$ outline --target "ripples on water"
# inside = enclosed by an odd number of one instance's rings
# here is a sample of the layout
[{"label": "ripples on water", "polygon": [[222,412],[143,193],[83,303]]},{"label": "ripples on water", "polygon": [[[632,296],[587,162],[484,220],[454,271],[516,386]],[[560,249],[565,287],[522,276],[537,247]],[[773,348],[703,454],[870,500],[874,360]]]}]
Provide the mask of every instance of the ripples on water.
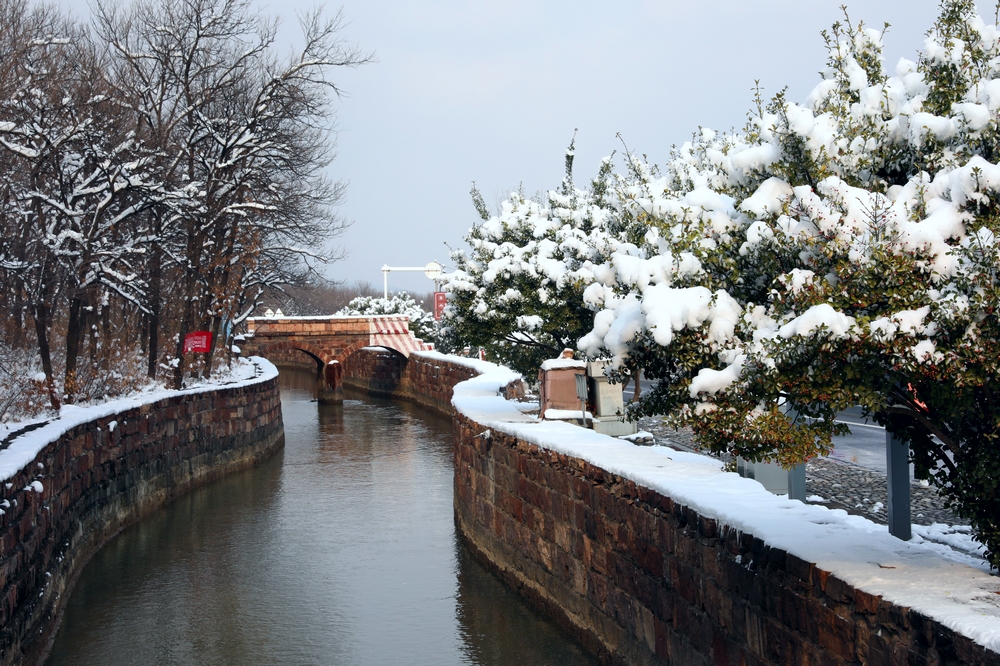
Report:
[{"label": "ripples on water", "polygon": [[128,529],[102,549],[86,567],[71,597],[48,664],[429,664],[596,664],[566,635],[537,614],[478,564],[456,537],[454,528],[450,421],[399,403],[347,400],[342,407],[312,403],[308,374],[282,372],[286,449],[258,467],[199,488]]}]

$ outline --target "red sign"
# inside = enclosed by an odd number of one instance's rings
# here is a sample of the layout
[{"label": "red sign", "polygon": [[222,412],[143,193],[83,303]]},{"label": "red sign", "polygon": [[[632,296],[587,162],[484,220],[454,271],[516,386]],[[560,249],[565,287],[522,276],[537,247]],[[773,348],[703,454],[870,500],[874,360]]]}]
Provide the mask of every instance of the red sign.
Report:
[{"label": "red sign", "polygon": [[434,316],[435,320],[440,320],[447,302],[447,296],[446,292],[434,292]]},{"label": "red sign", "polygon": [[195,352],[209,352],[211,347],[212,333],[208,331],[197,331],[185,335],[183,349],[184,353]]}]

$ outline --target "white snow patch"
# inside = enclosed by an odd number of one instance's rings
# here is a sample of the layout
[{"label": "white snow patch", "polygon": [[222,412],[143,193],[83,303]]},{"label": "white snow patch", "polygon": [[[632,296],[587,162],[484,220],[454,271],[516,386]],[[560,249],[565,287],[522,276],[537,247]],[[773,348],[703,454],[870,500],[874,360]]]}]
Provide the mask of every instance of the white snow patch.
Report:
[{"label": "white snow patch", "polygon": [[[544,411],[544,420],[550,420],[565,421],[569,420],[580,419],[583,413],[582,410],[554,409],[549,408]],[[592,420],[593,416],[590,412],[586,412],[584,417],[588,420]]]},{"label": "white snow patch", "polygon": [[743,201],[740,205],[741,210],[751,213],[760,219],[768,214],[775,214],[781,212],[783,204],[794,196],[794,191],[786,181],[776,177],[770,177],[760,185],[753,195]]},{"label": "white snow patch", "polygon": [[14,438],[6,449],[0,450],[0,481],[5,481],[13,477],[33,461],[44,448],[74,427],[174,396],[203,393],[226,387],[235,387],[255,384],[277,377],[278,371],[268,360],[258,357],[251,357],[247,359],[237,359],[228,373],[180,391],[160,388],[147,391],[131,397],[118,399],[90,406],[64,405],[60,411],[59,417],[41,427]]},{"label": "white snow patch", "polygon": [[555,359],[548,359],[542,362],[541,369],[546,371],[550,370],[579,368],[584,370],[586,367],[586,362],[582,360],[578,360],[570,358],[557,358]]}]

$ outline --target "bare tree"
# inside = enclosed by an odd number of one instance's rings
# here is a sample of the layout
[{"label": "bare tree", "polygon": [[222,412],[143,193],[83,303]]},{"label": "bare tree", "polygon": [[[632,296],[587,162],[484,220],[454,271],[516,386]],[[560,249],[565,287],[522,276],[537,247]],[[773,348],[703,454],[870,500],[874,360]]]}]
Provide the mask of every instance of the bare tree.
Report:
[{"label": "bare tree", "polygon": [[[145,374],[154,378],[163,360],[172,362],[176,387],[185,375],[183,341],[189,330],[206,329],[215,333],[216,346],[230,347],[229,333],[269,294],[286,286],[320,281],[319,270],[341,254],[324,248],[348,226],[335,212],[345,187],[324,177],[324,170],[333,158],[332,103],[342,92],[328,77],[335,67],[363,65],[371,57],[339,39],[343,18],[312,13],[303,20],[304,47],[291,58],[274,56],[276,22],[251,11],[248,0],[141,0],[127,8],[110,2],[97,5],[93,31],[68,19],[52,7],[31,5],[25,0],[0,0],[0,266],[2,327],[6,344],[24,348],[31,329],[52,408],[76,397],[82,362],[89,387],[102,385],[93,369],[111,365],[113,335],[126,339],[124,347],[146,353]],[[164,354],[163,335],[171,336],[176,347]],[[204,358],[203,373],[211,373],[214,353]]]},{"label": "bare tree", "polygon": [[[183,340],[187,332],[203,326],[222,344],[224,324],[246,317],[256,298],[248,295],[337,258],[322,250],[323,242],[345,231],[346,223],[331,212],[342,196],[343,185],[327,181],[321,173],[331,158],[330,99],[341,92],[327,77],[332,67],[359,66],[371,57],[340,41],[341,14],[325,21],[318,13],[304,19],[305,45],[297,56],[279,62],[272,54],[276,24],[252,12],[244,0],[168,0],[161,3],[141,2],[126,11],[113,4],[97,6],[97,31],[110,46],[124,99],[134,99],[137,117],[159,143],[166,194],[161,200],[162,222],[154,236],[164,257],[178,268],[180,281],[174,293],[182,300],[175,354],[175,385],[180,386],[184,371]],[[211,372],[212,353],[206,359],[204,373]]]}]

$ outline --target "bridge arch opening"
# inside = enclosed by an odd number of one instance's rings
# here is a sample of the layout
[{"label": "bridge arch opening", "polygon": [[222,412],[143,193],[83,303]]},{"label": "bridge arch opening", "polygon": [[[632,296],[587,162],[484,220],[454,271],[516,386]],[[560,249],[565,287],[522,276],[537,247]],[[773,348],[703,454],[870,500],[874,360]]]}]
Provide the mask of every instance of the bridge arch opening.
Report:
[{"label": "bridge arch opening", "polygon": [[296,346],[293,351],[303,354],[314,362],[315,366],[315,375],[317,379],[321,377],[324,369],[325,363],[321,358],[314,353]]}]

